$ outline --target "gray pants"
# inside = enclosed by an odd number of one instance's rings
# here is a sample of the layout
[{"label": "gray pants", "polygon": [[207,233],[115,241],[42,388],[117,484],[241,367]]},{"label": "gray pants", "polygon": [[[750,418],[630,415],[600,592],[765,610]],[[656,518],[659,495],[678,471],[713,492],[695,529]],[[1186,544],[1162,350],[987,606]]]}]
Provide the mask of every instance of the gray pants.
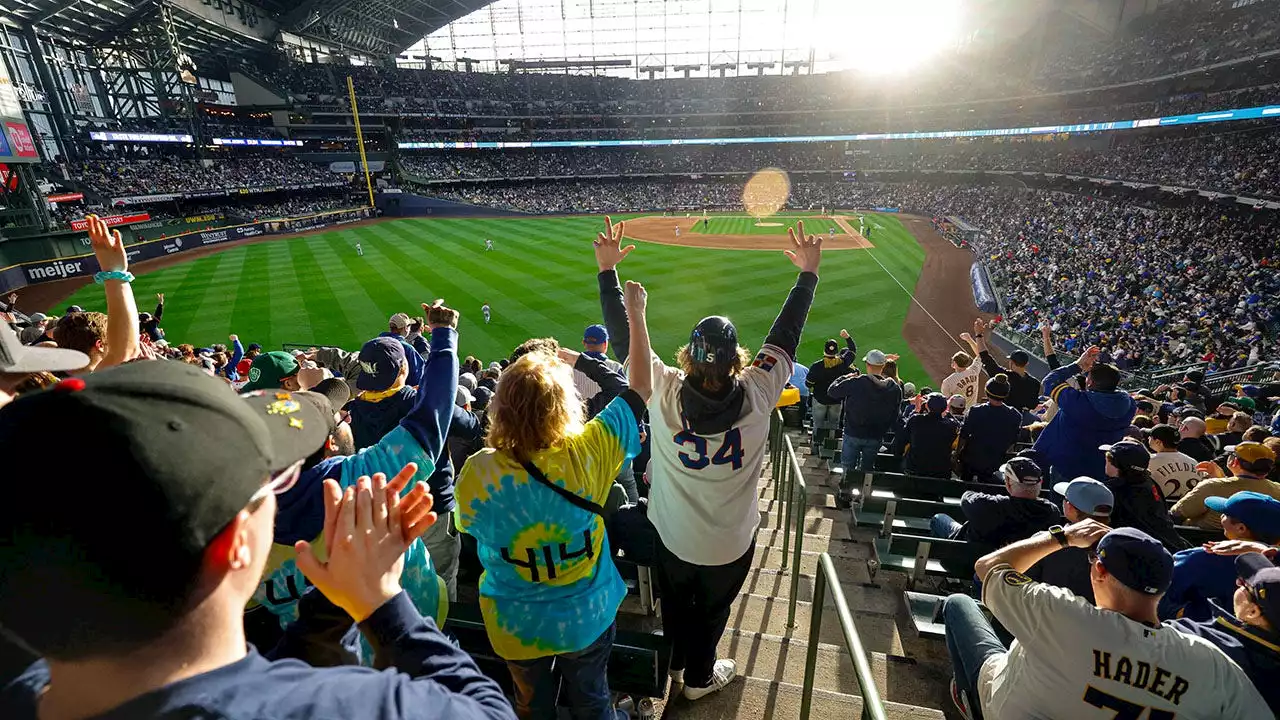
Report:
[{"label": "gray pants", "polygon": [[634,505],[638,503],[640,498],[633,468],[632,461],[628,460],[622,466],[618,476],[615,481],[623,487],[626,493],[627,499],[627,504]]},{"label": "gray pants", "polygon": [[458,563],[461,544],[460,538],[454,525],[453,510],[439,514],[436,523],[424,534],[423,539],[437,574],[446,584],[448,599],[452,602],[456,601]]}]

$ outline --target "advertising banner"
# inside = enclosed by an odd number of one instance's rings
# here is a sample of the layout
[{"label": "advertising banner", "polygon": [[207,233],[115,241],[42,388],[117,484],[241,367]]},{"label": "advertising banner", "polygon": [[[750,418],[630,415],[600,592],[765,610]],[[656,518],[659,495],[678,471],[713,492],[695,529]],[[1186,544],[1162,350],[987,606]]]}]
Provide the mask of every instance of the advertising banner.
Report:
[{"label": "advertising banner", "polygon": [[83,200],[83,193],[61,193],[46,196],[46,201],[53,203],[70,202]]},{"label": "advertising banner", "polygon": [[[123,215],[116,215],[101,217],[108,227],[131,224],[137,222],[145,222],[151,219],[149,213],[142,212]],[[70,225],[73,230],[82,231],[88,228],[87,220],[82,218],[71,221]]]},{"label": "advertising banner", "polygon": [[5,121],[5,125],[7,129],[14,158],[34,159],[38,158],[38,152],[27,125],[22,122]]}]

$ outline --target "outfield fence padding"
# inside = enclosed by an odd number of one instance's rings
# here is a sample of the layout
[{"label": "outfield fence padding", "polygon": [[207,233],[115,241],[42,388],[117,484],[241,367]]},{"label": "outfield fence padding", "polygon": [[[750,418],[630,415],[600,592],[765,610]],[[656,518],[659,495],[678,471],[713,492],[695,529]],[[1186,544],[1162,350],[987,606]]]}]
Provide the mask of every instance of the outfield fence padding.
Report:
[{"label": "outfield fence padding", "polygon": [[970,276],[975,305],[982,312],[992,314],[1000,313],[996,294],[985,267],[981,262],[976,262],[971,265]]}]

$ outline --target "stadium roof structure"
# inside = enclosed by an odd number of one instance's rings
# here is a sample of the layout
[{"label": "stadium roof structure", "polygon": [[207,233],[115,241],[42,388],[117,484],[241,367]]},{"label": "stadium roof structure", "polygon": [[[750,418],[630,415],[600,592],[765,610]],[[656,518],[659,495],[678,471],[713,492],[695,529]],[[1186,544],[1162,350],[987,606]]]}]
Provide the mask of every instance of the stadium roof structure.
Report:
[{"label": "stadium roof structure", "polygon": [[251,56],[274,50],[285,33],[316,39],[354,52],[375,56],[393,56],[448,23],[488,4],[491,0],[23,0],[8,0],[1,21],[13,26],[32,24],[40,31],[92,46],[130,39],[159,15],[161,2],[169,7],[178,38],[185,52],[203,59]]}]

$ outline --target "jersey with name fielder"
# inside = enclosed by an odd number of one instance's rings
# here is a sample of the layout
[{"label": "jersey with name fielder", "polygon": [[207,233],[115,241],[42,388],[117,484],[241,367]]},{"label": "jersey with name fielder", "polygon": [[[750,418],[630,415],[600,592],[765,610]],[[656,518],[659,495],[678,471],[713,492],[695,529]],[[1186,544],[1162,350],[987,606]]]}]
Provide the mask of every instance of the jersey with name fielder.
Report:
[{"label": "jersey with name fielder", "polygon": [[940,392],[948,398],[954,395],[960,395],[964,397],[966,410],[973,406],[977,400],[979,385],[979,378],[982,368],[981,362],[975,360],[968,368],[951,374],[942,381]]},{"label": "jersey with name fielder", "polygon": [[1196,486],[1202,479],[1195,467],[1197,461],[1184,453],[1173,451],[1152,454],[1148,468],[1153,480],[1161,489],[1167,500],[1177,499]]},{"label": "jersey with name fielder", "polygon": [[758,480],[767,452],[770,416],[793,370],[793,362],[785,350],[766,344],[739,377],[745,394],[739,418],[729,430],[715,435],[700,436],[687,428],[683,418],[681,396],[684,374],[680,369],[666,366],[656,354],[652,355],[654,390],[648,405],[651,424],[651,443],[649,516],[667,549],[686,562],[710,566],[725,565],[741,557],[751,545],[759,523]]},{"label": "jersey with name fielder", "polygon": [[1051,718],[1171,720],[1270,718],[1271,712],[1244,672],[1216,647],[1201,638],[1179,632],[1172,624],[1152,627],[1111,611],[1101,610],[1067,590],[1034,581],[1005,564],[992,569],[982,584],[984,602],[995,617],[1017,638],[1008,652],[988,658],[979,673],[978,690],[984,715],[989,718]]}]

